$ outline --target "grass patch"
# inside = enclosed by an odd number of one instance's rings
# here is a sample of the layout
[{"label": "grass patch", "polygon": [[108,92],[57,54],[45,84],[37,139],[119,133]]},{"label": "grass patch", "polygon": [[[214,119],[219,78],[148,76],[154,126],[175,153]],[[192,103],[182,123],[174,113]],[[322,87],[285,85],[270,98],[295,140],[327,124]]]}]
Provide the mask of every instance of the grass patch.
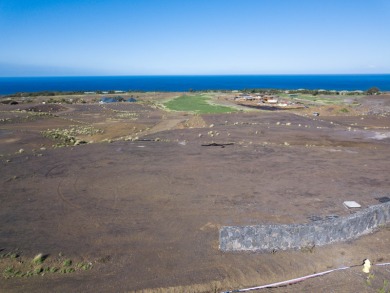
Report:
[{"label": "grass patch", "polygon": [[81,262],[77,264],[76,267],[83,270],[90,270],[92,267],[92,263],[85,263]]},{"label": "grass patch", "polygon": [[43,254],[39,253],[41,254],[36,255],[32,261],[32,263],[36,265],[41,264],[43,263],[46,258]]},{"label": "grass patch", "polygon": [[14,252],[7,252],[9,253],[0,254],[0,259],[3,258],[8,258],[15,259],[19,257],[19,254]]},{"label": "grass patch", "polygon": [[64,260],[62,264],[64,267],[68,267],[72,265],[72,260],[68,259]]},{"label": "grass patch", "polygon": [[383,287],[379,289],[378,288],[378,293],[386,293],[390,291],[389,287],[388,289],[389,281],[385,280],[383,282]]},{"label": "grass patch", "polygon": [[72,125],[67,129],[50,129],[41,132],[43,136],[61,142],[56,145],[57,147],[63,146],[67,146],[79,144],[87,142],[81,141],[77,139],[77,136],[92,136],[97,134],[101,134],[105,131],[95,128],[91,126],[82,126]]},{"label": "grass patch", "polygon": [[15,276],[19,274],[20,273],[17,269],[16,271],[13,267],[7,267],[3,272],[3,277],[7,279]]},{"label": "grass patch", "polygon": [[210,98],[200,95],[195,95],[187,96],[189,95],[184,95],[167,102],[164,104],[167,108],[171,110],[178,111],[195,112],[199,114],[205,114],[226,113],[235,112],[236,110],[232,108],[224,106],[214,105],[209,103]]},{"label": "grass patch", "polygon": [[[38,276],[44,276],[50,274],[67,274],[91,270],[93,267],[93,263],[87,260],[76,262],[69,258],[64,258],[61,252],[57,258],[50,258],[48,254],[39,253],[33,258],[27,259],[14,251],[0,254],[0,279],[21,278],[28,278]],[[4,250],[0,248],[0,252]]]},{"label": "grass patch", "polygon": [[299,94],[293,98],[292,99],[289,95],[283,94],[279,95],[282,97],[291,99],[293,101],[300,101],[313,102],[319,104],[329,105],[342,104],[343,102],[344,97],[342,96],[335,96],[317,95]]}]

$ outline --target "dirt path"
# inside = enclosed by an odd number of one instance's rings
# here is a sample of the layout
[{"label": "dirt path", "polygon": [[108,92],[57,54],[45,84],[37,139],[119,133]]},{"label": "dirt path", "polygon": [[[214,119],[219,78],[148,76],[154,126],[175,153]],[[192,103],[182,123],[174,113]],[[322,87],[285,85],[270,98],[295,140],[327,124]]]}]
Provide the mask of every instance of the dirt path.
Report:
[{"label": "dirt path", "polygon": [[167,119],[160,122],[154,126],[150,129],[143,132],[138,135],[141,137],[147,135],[156,133],[169,130],[175,129],[180,124],[187,120],[183,118],[176,119],[176,118],[171,119],[167,118]]}]

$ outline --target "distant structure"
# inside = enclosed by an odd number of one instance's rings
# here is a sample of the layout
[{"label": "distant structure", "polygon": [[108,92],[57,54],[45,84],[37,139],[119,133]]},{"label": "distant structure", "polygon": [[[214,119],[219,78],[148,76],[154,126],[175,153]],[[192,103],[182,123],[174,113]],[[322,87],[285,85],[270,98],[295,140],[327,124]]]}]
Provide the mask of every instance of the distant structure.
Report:
[{"label": "distant structure", "polygon": [[99,104],[114,103],[119,101],[114,97],[102,97],[100,101],[99,100]]},{"label": "distant structure", "polygon": [[115,96],[117,97],[102,97],[99,102],[99,104],[113,103],[122,102],[137,102],[137,100],[135,98],[131,97],[127,99],[124,99],[124,98],[120,96]]}]

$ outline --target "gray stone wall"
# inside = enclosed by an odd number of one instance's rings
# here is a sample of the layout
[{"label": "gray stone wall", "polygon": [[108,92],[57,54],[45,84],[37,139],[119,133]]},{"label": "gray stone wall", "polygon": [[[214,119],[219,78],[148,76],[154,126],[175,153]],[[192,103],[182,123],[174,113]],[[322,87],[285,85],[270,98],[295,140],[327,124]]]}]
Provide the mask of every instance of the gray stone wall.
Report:
[{"label": "gray stone wall", "polygon": [[314,222],[306,224],[276,225],[235,226],[226,226],[221,228],[219,236],[220,246],[220,250],[225,251],[250,251],[271,252],[277,250],[299,249],[307,247],[326,245],[332,243],[356,238],[360,236],[371,232],[379,226],[390,222],[390,202],[373,206],[355,213],[347,217]]}]

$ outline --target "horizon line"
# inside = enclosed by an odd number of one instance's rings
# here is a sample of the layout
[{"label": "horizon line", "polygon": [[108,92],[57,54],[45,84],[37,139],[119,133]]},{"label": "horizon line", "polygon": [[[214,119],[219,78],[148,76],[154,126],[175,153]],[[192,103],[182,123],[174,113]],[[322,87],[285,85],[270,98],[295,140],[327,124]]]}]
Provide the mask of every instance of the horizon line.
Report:
[{"label": "horizon line", "polygon": [[0,78],[49,78],[54,77],[52,78],[59,77],[177,77],[184,76],[182,77],[203,76],[211,76],[209,77],[216,76],[331,76],[352,75],[350,76],[357,75],[390,75],[390,71],[389,73],[277,73],[267,74],[263,73],[259,74],[248,73],[248,74],[244,73],[234,74],[235,73],[229,74],[117,74],[107,75],[103,74],[95,75],[37,75],[15,76],[0,76]]}]

